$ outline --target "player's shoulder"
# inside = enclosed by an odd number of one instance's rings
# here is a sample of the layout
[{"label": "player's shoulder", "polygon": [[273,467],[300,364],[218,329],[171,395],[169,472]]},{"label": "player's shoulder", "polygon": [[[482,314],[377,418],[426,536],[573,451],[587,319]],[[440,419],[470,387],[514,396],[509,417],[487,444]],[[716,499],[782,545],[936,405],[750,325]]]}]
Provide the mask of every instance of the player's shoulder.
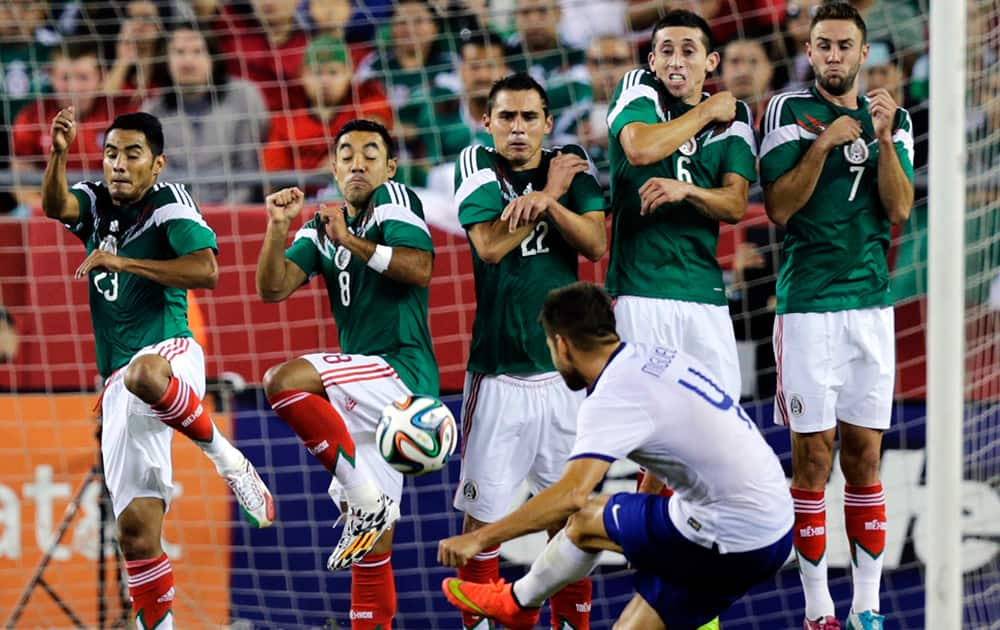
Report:
[{"label": "player's shoulder", "polygon": [[467,147],[461,151],[457,159],[458,169],[462,179],[466,179],[481,169],[491,169],[495,167],[498,154],[494,149],[485,146],[481,144],[475,144]]},{"label": "player's shoulder", "polygon": [[745,101],[737,99],[736,104],[736,111],[734,119],[734,122],[744,123],[752,126],[754,118],[752,111],[749,106]]},{"label": "player's shoulder", "polygon": [[192,209],[197,212],[198,208],[192,195],[183,184],[164,181],[154,185],[149,197],[149,201],[154,210],[170,206],[178,205]]},{"label": "player's shoulder", "polygon": [[92,205],[96,206],[98,201],[108,195],[108,190],[104,183],[99,181],[93,181],[83,180],[71,186],[71,190],[79,191],[85,194],[91,199]]},{"label": "player's shoulder", "polygon": [[658,80],[654,73],[643,67],[640,67],[629,71],[619,81],[615,93],[615,98],[620,97],[631,90],[640,86],[643,86],[655,89],[658,87]]},{"label": "player's shoulder", "polygon": [[904,129],[907,131],[912,131],[912,120],[909,111],[900,105],[896,110],[894,117],[894,128],[899,129]]},{"label": "player's shoulder", "polygon": [[374,208],[384,205],[388,205],[399,206],[406,209],[412,210],[421,208],[421,203],[419,198],[413,190],[401,183],[395,180],[389,179],[374,190],[372,201]]},{"label": "player's shoulder", "polygon": [[763,133],[767,134],[783,125],[793,122],[798,111],[803,108],[818,102],[814,94],[809,89],[802,89],[778,93],[771,97],[766,106],[762,126]]},{"label": "player's shoulder", "polygon": [[544,150],[549,153],[554,157],[556,153],[569,153],[577,156],[589,161],[590,159],[588,154],[582,146],[570,143],[562,145],[554,146],[550,149]]}]

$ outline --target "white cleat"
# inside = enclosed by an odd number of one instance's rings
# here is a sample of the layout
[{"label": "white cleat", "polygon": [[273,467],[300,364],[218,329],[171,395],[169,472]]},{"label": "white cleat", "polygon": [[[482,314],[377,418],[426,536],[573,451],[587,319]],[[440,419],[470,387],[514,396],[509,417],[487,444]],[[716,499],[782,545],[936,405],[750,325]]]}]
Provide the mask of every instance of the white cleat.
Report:
[{"label": "white cleat", "polygon": [[378,507],[370,512],[354,506],[349,506],[340,540],[328,559],[327,570],[334,571],[348,568],[363,558],[374,546],[385,532],[389,530],[400,517],[399,506],[388,495],[382,494],[378,500]]},{"label": "white cleat", "polygon": [[235,473],[223,475],[233,493],[246,520],[255,527],[262,528],[270,526],[275,519],[275,505],[271,494],[254,467],[245,457],[244,462]]}]

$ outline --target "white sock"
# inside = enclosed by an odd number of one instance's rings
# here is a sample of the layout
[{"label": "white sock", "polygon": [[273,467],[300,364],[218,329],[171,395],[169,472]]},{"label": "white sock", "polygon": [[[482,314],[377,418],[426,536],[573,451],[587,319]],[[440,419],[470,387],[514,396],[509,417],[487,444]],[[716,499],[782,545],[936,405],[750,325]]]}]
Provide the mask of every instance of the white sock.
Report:
[{"label": "white sock", "polygon": [[199,446],[215,466],[218,473],[222,476],[238,472],[242,469],[243,462],[245,458],[241,452],[218,430],[213,423],[213,439],[209,442],[201,442],[196,440],[192,441]]},{"label": "white sock", "polygon": [[575,582],[587,576],[597,564],[599,554],[587,552],[579,548],[569,539],[564,530],[560,530],[549,542],[542,554],[537,558],[526,575],[514,583],[513,588],[514,595],[522,606],[531,608],[540,607],[545,600],[568,584]]}]

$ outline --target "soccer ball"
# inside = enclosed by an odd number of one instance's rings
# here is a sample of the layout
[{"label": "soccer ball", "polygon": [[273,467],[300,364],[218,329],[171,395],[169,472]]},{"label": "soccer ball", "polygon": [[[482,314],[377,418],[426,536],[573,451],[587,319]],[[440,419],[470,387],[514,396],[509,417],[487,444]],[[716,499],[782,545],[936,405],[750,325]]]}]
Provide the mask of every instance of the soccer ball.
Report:
[{"label": "soccer ball", "polygon": [[382,457],[395,469],[410,475],[423,475],[440,470],[455,451],[458,439],[458,430],[456,420],[446,405],[436,398],[429,396],[411,396],[404,400],[393,402],[384,408],[375,433],[376,444]]}]

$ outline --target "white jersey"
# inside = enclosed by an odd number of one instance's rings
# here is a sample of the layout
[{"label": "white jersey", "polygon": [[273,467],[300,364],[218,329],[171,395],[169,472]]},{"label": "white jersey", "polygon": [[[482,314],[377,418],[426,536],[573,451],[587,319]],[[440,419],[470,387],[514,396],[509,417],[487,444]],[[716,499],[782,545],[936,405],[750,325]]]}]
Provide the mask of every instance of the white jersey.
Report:
[{"label": "white jersey", "polygon": [[627,458],[639,464],[664,481],[675,492],[668,506],[672,524],[689,540],[706,547],[717,545],[721,553],[750,551],[773,543],[789,532],[795,518],[787,481],[778,459],[753,422],[732,397],[717,386],[705,368],[688,355],[661,346],[623,343],[611,358],[579,410],[576,440],[571,459],[589,457],[611,461]]}]

